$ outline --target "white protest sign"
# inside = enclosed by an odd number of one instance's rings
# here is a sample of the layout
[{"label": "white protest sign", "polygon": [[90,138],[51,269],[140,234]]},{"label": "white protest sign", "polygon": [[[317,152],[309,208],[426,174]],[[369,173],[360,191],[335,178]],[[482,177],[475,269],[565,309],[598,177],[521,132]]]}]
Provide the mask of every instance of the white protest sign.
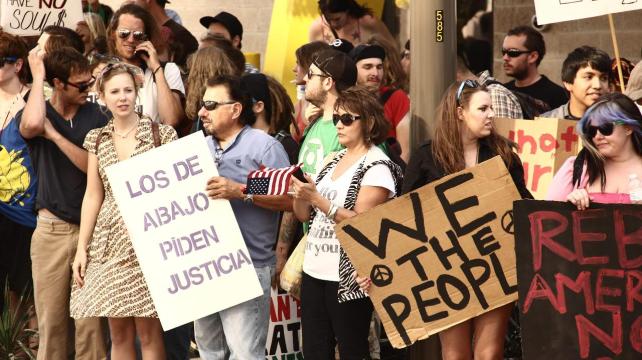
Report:
[{"label": "white protest sign", "polygon": [[0,0],[0,26],[2,26],[3,30],[11,34],[25,36],[40,35],[44,28],[50,25],[55,25],[75,29],[78,22],[83,21],[83,16],[81,0]]},{"label": "white protest sign", "polygon": [[262,295],[262,290],[229,201],[209,199],[205,191],[208,178],[219,175],[211,154],[201,131],[106,168],[107,175],[117,203],[120,210],[164,330],[168,330]]},{"label": "white protest sign", "polygon": [[266,344],[266,360],[303,360],[302,345],[301,312],[301,302],[283,290],[277,291],[271,289],[270,319]]},{"label": "white protest sign", "polygon": [[593,17],[603,15],[628,11],[642,9],[642,0],[534,0],[538,24],[546,24]]}]

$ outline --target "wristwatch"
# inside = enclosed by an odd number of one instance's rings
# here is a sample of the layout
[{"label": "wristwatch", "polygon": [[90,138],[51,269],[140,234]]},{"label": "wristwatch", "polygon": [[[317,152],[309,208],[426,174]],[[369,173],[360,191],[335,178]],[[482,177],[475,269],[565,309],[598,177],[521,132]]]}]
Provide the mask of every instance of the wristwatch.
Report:
[{"label": "wristwatch", "polygon": [[245,204],[246,203],[249,204],[253,204],[254,202],[253,194],[246,194],[243,200]]}]

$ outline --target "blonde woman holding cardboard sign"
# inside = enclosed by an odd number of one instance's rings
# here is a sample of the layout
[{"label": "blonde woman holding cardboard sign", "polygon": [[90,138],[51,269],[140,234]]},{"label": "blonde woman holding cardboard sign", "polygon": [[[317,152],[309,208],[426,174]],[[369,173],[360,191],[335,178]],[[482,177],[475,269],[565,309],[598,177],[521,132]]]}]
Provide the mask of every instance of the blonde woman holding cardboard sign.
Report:
[{"label": "blonde woman holding cardboard sign", "polygon": [[[405,175],[403,193],[409,192],[448,175],[474,166],[498,155],[503,159],[522,198],[533,198],[525,185],[522,164],[514,150],[514,144],[494,131],[493,119],[494,114],[490,95],[487,90],[475,81],[467,80],[452,85],[447,89],[438,107],[435,132],[432,140],[419,147],[411,156]],[[514,304],[509,304],[476,317],[447,329],[439,333],[443,359],[503,359],[504,341],[508,319]]]}]

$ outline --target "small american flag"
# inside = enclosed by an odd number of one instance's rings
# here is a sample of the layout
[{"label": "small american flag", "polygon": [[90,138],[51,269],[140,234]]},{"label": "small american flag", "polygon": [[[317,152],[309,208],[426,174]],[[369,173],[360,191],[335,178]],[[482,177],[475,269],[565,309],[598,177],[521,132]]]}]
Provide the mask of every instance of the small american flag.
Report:
[{"label": "small american flag", "polygon": [[287,193],[290,180],[293,173],[302,166],[302,162],[301,164],[293,165],[289,167],[276,169],[267,168],[262,165],[260,169],[252,171],[248,174],[246,193],[248,194],[261,195],[283,195]]}]

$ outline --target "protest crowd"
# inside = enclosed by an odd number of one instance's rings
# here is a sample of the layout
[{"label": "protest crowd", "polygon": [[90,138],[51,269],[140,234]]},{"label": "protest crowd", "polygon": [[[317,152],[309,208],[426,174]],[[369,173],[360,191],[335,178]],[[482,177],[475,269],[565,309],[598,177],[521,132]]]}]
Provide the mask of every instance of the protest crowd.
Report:
[{"label": "protest crowd", "polygon": [[[2,311],[25,315],[25,326],[36,331],[14,355],[32,354],[39,359],[187,359],[196,352],[201,359],[265,360],[273,291],[289,292],[300,308],[300,350],[304,359],[382,359],[387,333],[371,293],[379,286],[372,273],[359,271],[357,261],[340,240],[338,223],[357,221],[360,215],[403,198],[415,201],[414,193],[495,158],[500,159],[517,200],[537,198],[526,179],[533,174],[514,139],[499,131],[498,122],[521,119],[536,123],[558,119],[570,123],[582,146],[557,169],[542,200],[566,202],[579,211],[592,212],[595,204],[642,204],[642,63],[625,66],[624,84],[619,83],[614,58],[604,50],[580,44],[569,52],[560,69],[562,84],[557,84],[537,70],[547,51],[542,34],[526,23],[509,30],[500,46],[504,72],[512,81],[501,83],[464,48],[457,58],[457,80],[446,89],[436,110],[431,137],[411,146],[411,112],[410,83],[410,41],[400,45],[382,21],[357,0],[318,0],[318,18],[309,25],[309,41],[293,52],[297,99],[292,100],[281,81],[247,61],[242,51],[243,28],[233,9],[199,18],[206,34],[198,39],[181,25],[179,14],[165,9],[166,0],[124,1],[118,10],[91,0],[83,2],[83,20],[71,28],[52,25],[43,29],[41,36],[18,36],[0,28],[0,284],[9,291],[0,302]],[[144,228],[154,230],[221,201],[229,203],[244,243],[244,250],[224,255],[206,265],[173,275],[168,292],[173,294],[226,273],[226,267],[254,270],[261,295],[164,331],[150,284],[144,275],[109,168],[201,132],[217,171],[203,182],[201,191],[175,208],[145,215]],[[521,345],[516,298],[438,331],[442,359],[503,359],[510,349]],[[220,241],[222,230],[212,228],[159,244],[165,260]],[[142,206],[144,195],[175,181],[159,172],[127,189]],[[274,190],[257,178],[271,169],[287,169],[286,185]],[[444,249],[425,238],[426,251],[447,253],[445,262],[467,256],[458,248]],[[637,234],[627,244],[640,247],[642,235],[639,225],[621,231]],[[396,260],[420,269],[418,254]],[[632,275],[630,287],[641,291],[642,276]],[[642,293],[627,299],[639,313]],[[416,292],[413,306],[431,301]],[[287,268],[298,267],[300,277],[293,280]],[[638,333],[637,352],[642,357],[642,342]],[[425,322],[432,315],[419,308]],[[422,264],[429,274],[435,264]],[[627,268],[641,270],[642,261]],[[470,205],[453,203],[459,211]],[[434,223],[426,217],[426,230]]]}]

